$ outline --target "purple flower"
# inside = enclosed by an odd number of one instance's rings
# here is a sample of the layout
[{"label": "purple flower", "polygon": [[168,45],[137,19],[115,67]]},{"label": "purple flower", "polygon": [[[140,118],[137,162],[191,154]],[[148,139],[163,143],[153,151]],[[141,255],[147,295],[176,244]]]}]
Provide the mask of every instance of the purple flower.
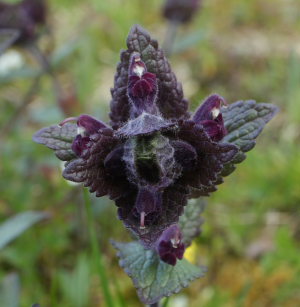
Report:
[{"label": "purple flower", "polygon": [[158,254],[159,255],[161,260],[171,265],[176,265],[177,259],[180,260],[182,259],[184,254],[185,248],[184,244],[182,242],[182,235],[178,225],[177,226],[176,224],[169,227],[165,230],[163,232],[157,241],[156,245],[156,249]]},{"label": "purple flower", "polygon": [[88,147],[91,142],[90,136],[93,134],[97,133],[100,129],[108,127],[105,124],[88,115],[81,115],[77,118],[72,117],[65,119],[62,123],[61,121],[60,126],[62,126],[69,122],[76,121],[77,123],[77,133],[78,133],[73,141],[72,145],[72,149],[77,156],[80,157],[85,149],[89,148]]},{"label": "purple flower", "polygon": [[42,0],[24,0],[16,4],[8,4],[0,1],[0,30],[7,31],[7,30],[11,31],[12,30],[18,32],[18,36],[14,42],[14,44],[25,44],[35,39],[37,36],[39,26],[45,25],[46,21],[46,16],[47,10],[45,2]]},{"label": "purple flower", "polygon": [[157,97],[157,86],[156,75],[148,72],[145,63],[141,59],[139,53],[133,53],[131,57],[130,62],[128,76],[128,96],[132,105],[131,110],[131,118],[135,118],[145,112],[152,114],[158,113],[158,110],[155,101]]},{"label": "purple flower", "polygon": [[209,195],[221,181],[221,170],[237,155],[238,147],[221,141],[226,134],[221,106],[226,104],[224,99],[215,94],[208,97],[192,116],[187,111],[188,104],[183,95],[182,89],[157,43],[140,26],[135,26],[130,32],[127,43],[129,48],[121,54],[121,62],[118,66],[115,78],[115,85],[112,90],[111,113],[111,127],[87,115],[66,119],[58,126],[52,126],[41,130],[35,134],[34,140],[55,150],[60,159],[67,161],[63,176],[68,180],[82,183],[98,196],[108,195],[115,203],[118,208],[118,216],[124,223],[139,239],[145,247],[155,249],[162,260],[172,265],[176,264],[177,259],[183,259],[184,247],[181,241],[181,234],[176,224],[189,198]]},{"label": "purple flower", "polygon": [[195,113],[193,117],[193,121],[197,123],[202,125],[207,133],[213,141],[218,141],[222,140],[227,133],[226,128],[225,128],[221,111],[221,108],[224,104],[226,107],[227,103],[221,96],[215,94],[208,97],[205,102],[198,109]]},{"label": "purple flower", "polygon": [[200,0],[166,0],[165,4],[163,8],[163,15],[164,17],[172,22],[179,23],[185,23],[190,22],[193,17],[199,8],[200,4]]}]

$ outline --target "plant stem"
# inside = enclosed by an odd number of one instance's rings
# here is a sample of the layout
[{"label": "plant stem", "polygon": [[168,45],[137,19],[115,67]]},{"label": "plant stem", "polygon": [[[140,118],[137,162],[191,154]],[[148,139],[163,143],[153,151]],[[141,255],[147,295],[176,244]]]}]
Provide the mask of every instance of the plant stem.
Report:
[{"label": "plant stem", "polygon": [[32,101],[33,97],[36,93],[37,92],[40,85],[41,75],[38,75],[33,81],[30,87],[24,97],[20,105],[17,109],[13,115],[1,129],[0,133],[0,137],[3,137],[10,133],[11,129],[14,127],[16,122],[21,115],[23,115],[27,107]]},{"label": "plant stem", "polygon": [[9,37],[5,39],[1,39],[0,50],[0,55],[6,51],[6,49],[7,49],[12,46],[14,42],[18,39],[20,35],[20,31],[11,29],[1,29],[0,32],[1,36],[5,37],[5,36]]},{"label": "plant stem", "polygon": [[43,72],[48,74],[50,77],[52,81],[53,90],[56,96],[56,100],[59,106],[60,99],[63,97],[63,91],[59,81],[54,73],[50,63],[47,57],[46,56],[40,49],[36,44],[32,44],[28,46],[29,51],[31,52],[36,59],[38,63],[39,63],[41,67]]},{"label": "plant stem", "polygon": [[170,56],[172,53],[172,51],[174,43],[177,33],[179,25],[179,23],[175,22],[169,22],[163,45],[163,48],[167,56]]},{"label": "plant stem", "polygon": [[102,254],[100,252],[97,240],[97,238],[95,230],[92,210],[92,206],[89,194],[87,189],[85,188],[84,187],[83,193],[85,206],[89,233],[93,256],[100,280],[105,300],[107,306],[110,307],[115,307],[109,287],[107,278],[103,262]]}]

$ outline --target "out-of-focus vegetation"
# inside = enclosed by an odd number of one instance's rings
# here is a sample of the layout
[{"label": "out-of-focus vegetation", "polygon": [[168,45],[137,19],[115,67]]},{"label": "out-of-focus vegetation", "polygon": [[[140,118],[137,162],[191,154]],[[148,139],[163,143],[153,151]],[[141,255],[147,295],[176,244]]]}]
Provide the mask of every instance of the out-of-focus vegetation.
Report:
[{"label": "out-of-focus vegetation", "polygon": [[[258,139],[257,147],[248,154],[248,158],[209,200],[202,234],[185,254],[191,261],[207,265],[209,270],[205,278],[196,281],[187,289],[169,300],[169,306],[300,306],[300,210],[300,2],[296,0],[204,0],[202,9],[191,24],[180,29],[170,61],[194,109],[205,96],[216,91],[230,102],[240,99],[253,99],[278,105],[281,111]],[[20,306],[26,307],[37,302],[42,306],[104,306],[104,297],[90,244],[81,187],[68,184],[61,176],[61,165],[51,151],[32,142],[32,134],[41,127],[59,122],[67,116],[88,113],[107,121],[111,87],[120,49],[125,47],[126,36],[132,24],[139,23],[162,43],[167,25],[160,15],[162,1],[120,0],[101,1],[51,0],[48,4],[51,33],[42,37],[37,43],[51,61],[55,75],[62,87],[65,97],[58,103],[52,80],[48,75],[43,75],[29,104],[22,106],[27,91],[41,68],[28,51],[11,49],[0,57],[0,222],[27,210],[46,211],[51,217],[34,226],[0,251],[1,306]],[[109,238],[127,241],[131,239],[117,219],[115,206],[106,198],[92,198],[99,244],[107,276],[107,282],[112,292],[115,306],[140,306],[131,281],[119,267],[114,250],[109,242]],[[10,297],[14,299],[7,305],[2,302]]]}]

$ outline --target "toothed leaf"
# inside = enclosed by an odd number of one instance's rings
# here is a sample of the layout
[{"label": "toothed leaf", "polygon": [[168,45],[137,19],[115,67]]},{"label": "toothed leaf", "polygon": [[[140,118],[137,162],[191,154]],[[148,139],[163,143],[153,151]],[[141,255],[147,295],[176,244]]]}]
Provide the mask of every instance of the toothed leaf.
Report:
[{"label": "toothed leaf", "polygon": [[141,301],[145,304],[153,304],[159,301],[162,297],[169,296],[174,293],[178,293],[183,288],[188,286],[191,281],[204,276],[206,269],[202,267],[198,267],[190,263],[186,259],[178,260],[176,266],[172,266],[161,261],[155,251],[145,249],[137,242],[124,243],[112,242],[115,248],[119,251],[118,256],[120,259],[119,264],[131,278],[137,290],[138,295]]},{"label": "toothed leaf", "polygon": [[228,143],[236,145],[239,149],[239,152],[231,162],[227,164],[221,174],[223,177],[228,175],[235,170],[235,164],[241,163],[246,157],[245,152],[252,150],[256,143],[255,140],[262,131],[264,127],[275,115],[278,111],[277,107],[271,104],[265,103],[257,103],[251,99],[247,101],[239,101],[232,104],[227,107],[222,109],[223,119],[228,133],[221,142]]},{"label": "toothed leaf", "polygon": [[49,148],[55,151],[56,156],[60,159],[64,161],[68,161],[76,157],[72,149],[72,143],[77,134],[77,126],[74,124],[68,123],[62,126],[54,125],[49,127],[43,128],[34,134],[33,139],[37,143],[45,145]]},{"label": "toothed leaf", "polygon": [[200,200],[190,200],[185,208],[184,213],[180,218],[179,220],[179,224],[182,234],[182,240],[186,247],[190,245],[193,239],[199,235],[201,230],[201,225],[202,225],[204,221],[201,215],[204,210],[206,206],[206,201],[202,198],[198,199]]},{"label": "toothed leaf", "polygon": [[89,187],[90,192],[96,192],[97,197],[108,195],[112,198],[121,193],[123,186],[123,178],[116,178],[110,174],[110,170],[105,167],[106,158],[116,146],[116,140],[113,136],[112,129],[106,128],[101,130],[97,133],[90,136],[90,141],[88,149],[85,150],[80,158],[74,159],[67,164],[63,172],[63,177],[68,180],[79,183],[79,182],[83,183],[85,187]]}]

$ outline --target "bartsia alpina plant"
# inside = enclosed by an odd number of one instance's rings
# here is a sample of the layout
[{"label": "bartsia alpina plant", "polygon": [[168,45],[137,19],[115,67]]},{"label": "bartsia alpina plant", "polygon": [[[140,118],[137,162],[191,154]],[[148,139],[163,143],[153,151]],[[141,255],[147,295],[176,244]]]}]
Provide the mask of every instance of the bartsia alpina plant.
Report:
[{"label": "bartsia alpina plant", "polygon": [[[254,147],[256,138],[264,126],[276,112],[276,107],[263,103],[258,104],[253,101],[241,101],[228,105],[224,98],[216,94],[208,96],[192,115],[188,110],[188,102],[184,97],[182,88],[157,42],[140,26],[136,25],[131,29],[127,41],[128,49],[121,52],[121,61],[117,67],[112,94],[110,117],[111,121],[107,124],[88,115],[83,115],[66,119],[59,124],[42,129],[35,134],[34,140],[54,150],[58,158],[66,162],[62,177],[73,182],[82,183],[99,197],[106,195],[115,202],[118,209],[118,216],[137,238],[139,242],[123,243],[113,243],[119,251],[120,264],[132,278],[142,301],[148,304],[154,303],[162,297],[178,291],[190,281],[203,275],[203,269],[195,266],[183,259],[185,249],[198,234],[201,223],[200,213],[202,204],[195,202],[186,207],[188,199],[209,196],[223,181],[223,177],[233,172],[235,165],[245,159],[245,152]],[[145,282],[150,275],[154,276],[149,283]],[[160,278],[165,278],[162,286]]]}]

